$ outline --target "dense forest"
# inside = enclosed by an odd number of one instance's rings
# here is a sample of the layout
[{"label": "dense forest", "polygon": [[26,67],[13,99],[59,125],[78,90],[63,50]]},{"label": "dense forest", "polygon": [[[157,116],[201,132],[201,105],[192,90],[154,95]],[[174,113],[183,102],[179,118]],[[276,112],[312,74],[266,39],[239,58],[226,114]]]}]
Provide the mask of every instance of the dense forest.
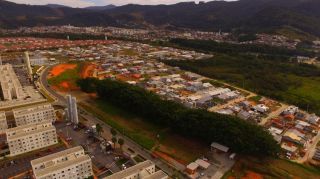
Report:
[{"label": "dense forest", "polygon": [[109,79],[103,80],[99,80],[91,78],[78,80],[78,84],[84,92],[96,92],[100,99],[139,115],[148,122],[167,127],[179,134],[184,136],[193,138],[209,144],[214,141],[221,143],[230,147],[233,151],[244,154],[260,156],[275,156],[279,150],[279,146],[270,134],[261,127],[247,122],[234,117],[208,112],[204,110],[186,108],[182,105],[172,101],[163,100],[159,96],[140,87]]},{"label": "dense forest", "polygon": [[178,46],[178,47],[194,49],[205,52],[210,52],[231,53],[252,53],[267,54],[271,54],[274,56],[313,56],[316,55],[312,52],[301,49],[290,49],[279,47],[272,46],[268,45],[248,44],[234,44],[221,42],[217,42],[210,40],[198,40],[176,39],[171,39],[169,43],[169,44]]}]

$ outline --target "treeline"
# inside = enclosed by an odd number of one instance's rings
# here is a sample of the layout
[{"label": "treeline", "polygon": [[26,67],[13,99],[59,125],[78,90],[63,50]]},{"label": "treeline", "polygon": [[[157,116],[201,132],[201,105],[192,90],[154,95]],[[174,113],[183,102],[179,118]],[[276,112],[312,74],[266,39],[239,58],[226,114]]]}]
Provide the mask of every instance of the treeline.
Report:
[{"label": "treeline", "polygon": [[[0,37],[26,37],[45,38],[66,39],[69,35],[69,40],[105,40],[106,35],[100,35],[81,33],[25,33],[21,32],[23,33],[7,34],[1,34],[0,32]],[[144,41],[135,39],[131,39],[126,37],[119,37],[111,36],[107,36],[108,40],[114,40],[131,41],[145,43],[149,43],[149,41]]]},{"label": "treeline", "polygon": [[211,40],[198,40],[178,39],[171,39],[169,43],[174,44],[180,47],[191,48],[189,49],[199,50],[205,52],[209,52],[230,53],[251,53],[270,54],[278,56],[313,56],[316,55],[312,52],[307,51],[302,49],[296,49],[296,50],[279,47],[269,46],[270,45],[250,44],[234,44],[223,42],[218,42]]},{"label": "treeline", "polygon": [[194,138],[208,144],[215,141],[230,147],[233,151],[244,154],[262,156],[275,156],[279,150],[279,146],[272,136],[261,127],[231,116],[228,116],[215,113],[211,113],[204,110],[194,109],[189,109],[178,103],[161,99],[159,96],[140,87],[121,82],[108,79],[102,81],[91,78],[78,80],[78,84],[84,92],[96,92],[101,100],[105,101],[139,115],[146,121],[169,128],[173,131],[186,137]]}]

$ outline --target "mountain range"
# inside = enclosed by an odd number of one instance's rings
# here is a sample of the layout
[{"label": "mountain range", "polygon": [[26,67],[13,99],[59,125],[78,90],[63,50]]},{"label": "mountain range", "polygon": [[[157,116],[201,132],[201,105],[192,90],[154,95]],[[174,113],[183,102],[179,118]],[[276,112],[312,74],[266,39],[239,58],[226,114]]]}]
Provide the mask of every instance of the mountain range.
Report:
[{"label": "mountain range", "polygon": [[77,8],[73,8],[57,5],[52,5],[40,6],[16,4],[8,1],[0,0],[0,26],[6,28],[14,28],[24,26],[59,25],[64,25],[69,24],[77,26],[111,26],[135,28],[186,28],[209,31],[216,31],[220,30],[225,31],[256,32],[266,32],[285,31],[289,30],[297,34],[309,34],[320,37],[320,0],[242,0],[230,2],[220,1],[213,1],[205,3],[184,2],[172,5],[140,5],[130,4],[122,6],[114,6],[112,5],[99,7]]}]

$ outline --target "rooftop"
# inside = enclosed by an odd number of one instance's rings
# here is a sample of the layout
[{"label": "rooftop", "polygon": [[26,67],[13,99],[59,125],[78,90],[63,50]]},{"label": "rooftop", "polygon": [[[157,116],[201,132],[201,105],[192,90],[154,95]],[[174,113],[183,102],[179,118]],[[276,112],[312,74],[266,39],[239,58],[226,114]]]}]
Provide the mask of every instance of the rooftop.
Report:
[{"label": "rooftop", "polygon": [[31,113],[35,111],[40,111],[45,109],[49,109],[52,108],[52,105],[48,103],[44,104],[43,104],[31,106],[24,107],[16,109],[13,110],[14,115],[18,115]]},{"label": "rooftop", "polygon": [[46,167],[43,169],[36,171],[34,171],[34,174],[38,177],[44,176],[49,174],[54,171],[55,171],[68,167],[68,166],[76,164],[81,163],[84,161],[91,160],[91,158],[87,155],[83,155],[76,158],[71,159],[73,160],[67,160],[63,162],[56,163],[51,166]]},{"label": "rooftop", "polygon": [[34,165],[40,164],[44,162],[50,161],[54,159],[58,158],[62,156],[68,156],[66,155],[74,153],[76,152],[83,151],[83,148],[80,146],[76,146],[78,147],[75,147],[65,150],[49,155],[45,156],[41,158],[36,159],[31,161],[31,164]]},{"label": "rooftop", "polygon": [[[44,121],[37,124],[32,124],[20,126],[13,128],[7,129],[6,134],[7,132],[7,139],[9,140],[13,140],[17,138],[19,138],[25,136],[31,135],[37,133],[50,130],[55,130],[55,127],[49,122]],[[16,133],[13,135],[8,135],[8,133],[13,134],[11,133]],[[46,125],[47,124],[49,125]]]},{"label": "rooftop", "polygon": [[146,160],[146,161],[139,163],[122,171],[119,172],[105,178],[106,179],[119,179],[132,175],[136,173],[138,173],[142,171],[146,168],[151,166],[155,164],[149,160]]}]

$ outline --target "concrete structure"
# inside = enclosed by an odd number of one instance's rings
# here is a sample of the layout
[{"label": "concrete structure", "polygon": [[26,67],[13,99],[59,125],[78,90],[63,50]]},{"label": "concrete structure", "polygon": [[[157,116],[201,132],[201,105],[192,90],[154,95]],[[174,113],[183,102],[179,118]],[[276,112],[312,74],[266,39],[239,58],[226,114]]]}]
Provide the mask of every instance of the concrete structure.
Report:
[{"label": "concrete structure", "polygon": [[211,144],[211,149],[212,151],[219,150],[217,151],[225,152],[225,153],[229,151],[229,147],[227,147],[218,143],[214,142]]},{"label": "concrete structure", "polygon": [[128,168],[124,170],[107,177],[104,179],[166,179],[169,177],[162,171],[156,171],[156,169],[155,165],[152,161],[148,160],[145,161],[140,163],[139,163],[134,166]]},{"label": "concrete structure", "polygon": [[18,79],[11,65],[9,64],[5,64],[7,65],[1,65],[0,68],[0,93],[2,100],[3,100],[24,99],[26,96],[23,90],[23,88]]},{"label": "concrete structure", "polygon": [[78,114],[77,106],[77,102],[76,98],[71,96],[72,95],[67,95],[66,98],[67,98],[68,108],[68,121],[69,119],[72,123],[77,124],[79,123]]},{"label": "concrete structure", "polygon": [[5,131],[8,127],[6,117],[5,112],[0,112],[0,134],[5,132]]},{"label": "concrete structure", "polygon": [[36,124],[31,124],[8,129],[6,131],[7,142],[9,147],[10,152],[10,156],[13,156],[21,154],[42,148],[58,143],[57,135],[56,133],[56,129],[52,124],[51,122],[47,122],[46,121]]},{"label": "concrete structure", "polygon": [[27,68],[28,73],[30,78],[32,78],[32,74],[33,74],[30,61],[29,53],[27,52],[25,52],[25,64]]},{"label": "concrete structure", "polygon": [[56,117],[54,109],[51,104],[47,103],[43,104],[42,104],[31,106],[15,109],[13,110],[13,114],[15,119],[16,125],[19,126],[30,124],[35,124],[43,121],[54,122],[56,119]]},{"label": "concrete structure", "polygon": [[36,179],[78,179],[87,178],[94,175],[93,174],[91,158],[87,155],[85,153],[84,149],[80,146],[72,148],[56,153],[40,158],[31,161],[31,164],[35,178]]},{"label": "concrete structure", "polygon": [[187,164],[186,171],[187,173],[191,175],[195,174],[197,169],[198,169],[199,166],[200,165],[194,162],[190,163],[188,166]]}]

